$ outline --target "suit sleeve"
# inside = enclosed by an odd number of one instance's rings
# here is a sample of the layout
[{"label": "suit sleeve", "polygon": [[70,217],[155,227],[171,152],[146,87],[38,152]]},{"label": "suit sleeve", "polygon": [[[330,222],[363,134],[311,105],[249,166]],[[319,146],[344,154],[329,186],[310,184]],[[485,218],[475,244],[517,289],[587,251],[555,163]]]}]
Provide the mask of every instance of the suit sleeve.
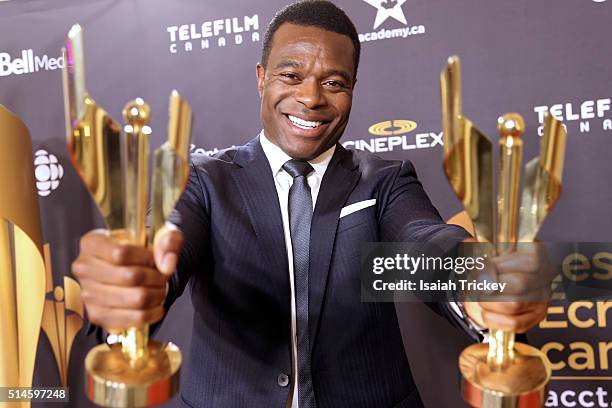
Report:
[{"label": "suit sleeve", "polygon": [[184,242],[182,251],[180,255],[176,270],[169,282],[168,292],[164,306],[167,312],[172,304],[183,292],[191,277],[206,265],[205,261],[210,253],[210,203],[208,191],[203,181],[206,177],[205,171],[192,163],[188,182],[186,187],[170,217],[170,222],[177,226],[183,233]]},{"label": "suit sleeve", "polygon": [[[381,215],[380,228],[381,242],[425,242],[433,244],[445,251],[452,251],[457,244],[470,236],[468,232],[458,226],[445,223],[436,209],[431,202],[418,178],[413,165],[408,161],[404,161],[396,172],[393,181],[387,189],[387,198]],[[450,306],[449,302],[425,302],[430,308],[464,331],[474,340],[480,340],[480,335],[466,320],[465,316],[459,314]],[[452,294],[449,294],[449,301],[453,300]]]},{"label": "suit sleeve", "polygon": [[464,229],[458,226],[444,223],[440,215],[431,202],[418,178],[413,165],[408,161],[404,161],[396,172],[393,181],[388,189],[380,224],[381,241],[396,242],[427,242],[435,244],[444,249],[451,247],[470,236]]}]

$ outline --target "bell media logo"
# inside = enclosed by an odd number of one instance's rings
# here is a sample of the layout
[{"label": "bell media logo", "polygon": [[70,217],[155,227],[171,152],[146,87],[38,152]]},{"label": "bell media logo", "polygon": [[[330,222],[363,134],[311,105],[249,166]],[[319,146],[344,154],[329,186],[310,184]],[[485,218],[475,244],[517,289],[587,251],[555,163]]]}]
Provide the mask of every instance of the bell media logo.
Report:
[{"label": "bell media logo", "polygon": [[[422,25],[416,25],[410,26],[403,11],[402,7],[407,0],[362,0],[376,9],[376,14],[373,25],[373,32],[359,33],[359,38],[360,42],[366,42],[396,38],[407,38],[411,36],[425,34],[425,27]],[[378,28],[390,18],[404,25],[403,26],[390,29],[383,28],[377,31]]]},{"label": "bell media logo", "polygon": [[347,148],[351,148],[376,153],[399,151],[405,151],[417,149],[426,149],[438,146],[443,146],[443,132],[427,132],[411,133],[418,127],[415,121],[404,119],[395,119],[378,122],[371,125],[368,129],[368,133],[377,137],[366,139],[360,139],[344,141],[342,145]]},{"label": "bell media logo", "polygon": [[37,190],[39,195],[45,197],[50,195],[52,191],[57,189],[60,181],[63,176],[64,172],[63,168],[55,155],[49,153],[45,150],[42,149],[35,152],[34,164]]},{"label": "bell media logo", "polygon": [[22,50],[19,56],[22,58],[12,56],[6,52],[0,52],[0,77],[12,75],[18,75],[34,73],[41,71],[46,71],[59,69],[63,68],[64,64],[63,57],[53,58],[46,55],[35,55],[33,49],[28,49],[26,50]]},{"label": "bell media logo", "polygon": [[247,43],[260,42],[259,26],[259,18],[258,14],[254,14],[237,17],[232,17],[207,21],[196,23],[190,23],[171,26],[166,28],[170,40],[169,49],[170,54],[174,54],[188,52],[198,49],[202,51],[214,48],[220,48],[228,46],[238,46]]}]

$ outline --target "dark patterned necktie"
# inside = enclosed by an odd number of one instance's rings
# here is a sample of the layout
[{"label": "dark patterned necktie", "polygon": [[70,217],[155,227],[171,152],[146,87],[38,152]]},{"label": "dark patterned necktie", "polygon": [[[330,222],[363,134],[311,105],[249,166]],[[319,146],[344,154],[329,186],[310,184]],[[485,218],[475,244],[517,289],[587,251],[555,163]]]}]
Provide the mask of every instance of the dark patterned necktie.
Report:
[{"label": "dark patterned necktie", "polygon": [[293,178],[293,183],[289,191],[289,216],[294,268],[296,316],[297,369],[298,401],[299,408],[314,408],[316,405],[311,373],[310,358],[310,345],[308,329],[308,320],[309,298],[308,294],[309,282],[309,259],[310,233],[313,210],[311,191],[306,177],[314,168],[307,162],[295,160],[289,160],[283,165],[283,169]]}]

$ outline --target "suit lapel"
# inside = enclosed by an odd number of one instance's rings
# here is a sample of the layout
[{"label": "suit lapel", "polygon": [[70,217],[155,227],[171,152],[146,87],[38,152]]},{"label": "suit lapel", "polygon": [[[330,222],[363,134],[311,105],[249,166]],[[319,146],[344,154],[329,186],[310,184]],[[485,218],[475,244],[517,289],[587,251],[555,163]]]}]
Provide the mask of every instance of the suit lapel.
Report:
[{"label": "suit lapel", "polygon": [[[361,174],[351,156],[339,143],[323,177],[312,220],[310,241],[309,296],[309,328],[311,344],[315,344],[333,250],[340,212],[360,178]],[[277,193],[269,163],[262,149],[258,137],[238,150],[233,160],[237,165],[232,174],[256,234],[262,246],[263,256],[267,257],[279,293],[286,293],[289,287],[287,254],[280,206]]]},{"label": "suit lapel", "polygon": [[288,264],[280,206],[272,172],[268,161],[259,142],[259,138],[256,138],[237,151],[234,161],[238,166],[233,172],[233,177],[239,190],[255,232],[262,247],[262,256],[267,257],[271,272],[278,291],[284,296],[288,296],[287,292],[289,287]]},{"label": "suit lapel", "polygon": [[348,198],[360,178],[361,173],[353,162],[351,155],[338,143],[333,157],[324,175],[318,196],[312,221],[310,241],[309,298],[309,328],[311,345],[315,343],[319,325],[322,304],[325,296],[327,281],[340,213]]}]

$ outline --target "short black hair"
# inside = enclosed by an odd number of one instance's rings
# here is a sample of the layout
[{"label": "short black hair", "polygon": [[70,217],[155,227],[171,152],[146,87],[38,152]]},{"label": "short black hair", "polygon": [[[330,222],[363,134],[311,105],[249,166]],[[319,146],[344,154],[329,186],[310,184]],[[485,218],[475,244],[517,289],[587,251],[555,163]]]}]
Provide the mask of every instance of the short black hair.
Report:
[{"label": "short black hair", "polygon": [[266,68],[269,56],[271,51],[273,35],[284,23],[288,23],[303,26],[311,26],[348,36],[352,41],[354,48],[354,75],[356,76],[360,55],[360,43],[357,31],[353,23],[343,10],[331,2],[326,0],[303,0],[291,4],[278,11],[272,19],[264,36],[261,60],[261,64]]}]

